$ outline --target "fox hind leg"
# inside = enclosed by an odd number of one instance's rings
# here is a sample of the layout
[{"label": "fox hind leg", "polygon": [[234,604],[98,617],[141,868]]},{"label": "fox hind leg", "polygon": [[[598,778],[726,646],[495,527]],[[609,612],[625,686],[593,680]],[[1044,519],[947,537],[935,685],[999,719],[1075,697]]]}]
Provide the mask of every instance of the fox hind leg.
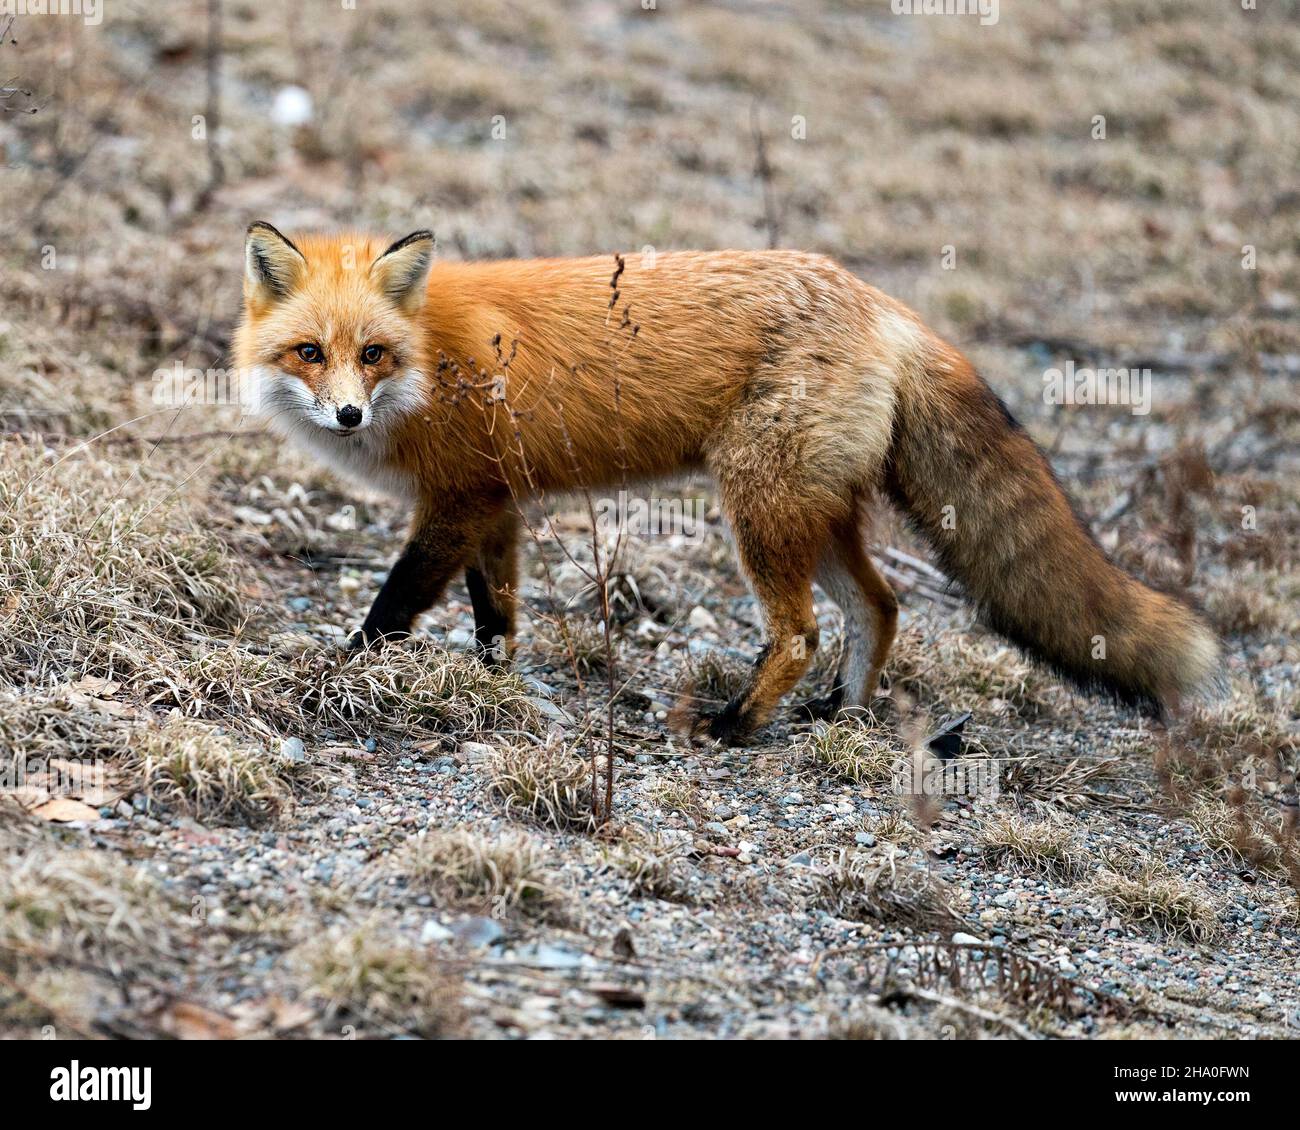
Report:
[{"label": "fox hind leg", "polygon": [[763,611],[766,639],[744,686],[721,712],[708,719],[709,735],[732,744],[739,744],[765,722],[780,698],[791,689],[804,673],[818,644],[819,633],[813,610],[811,584],[816,561],[821,551],[821,541],[804,528],[793,535],[767,515],[760,519],[733,513],[731,518],[740,560]]},{"label": "fox hind leg", "polygon": [[862,708],[868,705],[879,684],[880,675],[897,632],[898,604],[894,592],[872,563],[865,549],[861,526],[855,521],[838,528],[817,570],[817,580],[830,598],[840,607],[844,621],[844,647],[834,685],[828,697],[806,706],[819,707],[821,716],[832,716],[842,708]]}]

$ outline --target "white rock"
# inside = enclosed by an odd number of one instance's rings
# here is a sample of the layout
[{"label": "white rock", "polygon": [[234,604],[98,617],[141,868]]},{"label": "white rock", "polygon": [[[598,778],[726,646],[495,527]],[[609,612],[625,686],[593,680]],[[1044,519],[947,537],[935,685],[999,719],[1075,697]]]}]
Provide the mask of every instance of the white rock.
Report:
[{"label": "white rock", "polygon": [[491,757],[495,750],[493,746],[484,743],[472,742],[463,742],[459,748],[459,752],[464,761],[472,764],[484,762]]},{"label": "white rock", "polygon": [[424,944],[448,940],[453,937],[453,933],[436,920],[430,919],[425,922],[422,928],[419,941]]},{"label": "white rock", "polygon": [[688,616],[688,624],[691,628],[699,630],[716,630],[718,626],[716,618],[708,610],[701,606],[695,606]]},{"label": "white rock", "polygon": [[300,86],[290,85],[282,88],[276,93],[270,113],[271,119],[275,124],[288,127],[299,126],[311,121],[314,115],[314,107],[312,98],[309,92]]}]

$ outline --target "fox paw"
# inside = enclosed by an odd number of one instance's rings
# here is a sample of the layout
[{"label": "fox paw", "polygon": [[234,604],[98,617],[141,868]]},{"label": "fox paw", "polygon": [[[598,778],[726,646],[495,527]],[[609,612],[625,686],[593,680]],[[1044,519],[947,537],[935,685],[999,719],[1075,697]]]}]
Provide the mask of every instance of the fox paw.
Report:
[{"label": "fox paw", "polygon": [[398,642],[409,637],[410,633],[401,629],[388,632],[380,632],[362,627],[354,630],[347,638],[343,646],[344,650],[349,654],[367,650],[373,650],[389,642]]},{"label": "fox paw", "polygon": [[791,710],[792,717],[802,721],[829,721],[835,718],[843,704],[843,687],[835,687],[829,694],[810,699],[795,705]]},{"label": "fox paw", "polygon": [[707,736],[728,746],[738,746],[746,744],[753,732],[753,727],[741,711],[729,705],[720,712],[700,712],[691,733],[696,736]]}]

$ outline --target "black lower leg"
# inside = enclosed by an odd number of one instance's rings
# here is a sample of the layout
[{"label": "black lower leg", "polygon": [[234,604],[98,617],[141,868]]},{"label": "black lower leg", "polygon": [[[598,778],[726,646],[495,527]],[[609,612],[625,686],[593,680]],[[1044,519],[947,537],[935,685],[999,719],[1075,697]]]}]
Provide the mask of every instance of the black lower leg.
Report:
[{"label": "black lower leg", "polygon": [[408,636],[415,618],[430,607],[440,594],[452,570],[445,559],[413,540],[394,565],[369,612],[360,631],[350,642],[353,647],[365,646],[386,640],[400,639]]},{"label": "black lower leg", "polygon": [[796,705],[793,709],[794,716],[802,720],[819,721],[826,721],[834,718],[844,704],[845,686],[842,682],[837,682],[826,695],[813,698]]},{"label": "black lower leg", "polygon": [[471,566],[466,569],[465,579],[475,618],[475,651],[489,666],[498,666],[503,663],[505,642],[510,630],[509,618],[501,609],[485,575],[477,567]]}]

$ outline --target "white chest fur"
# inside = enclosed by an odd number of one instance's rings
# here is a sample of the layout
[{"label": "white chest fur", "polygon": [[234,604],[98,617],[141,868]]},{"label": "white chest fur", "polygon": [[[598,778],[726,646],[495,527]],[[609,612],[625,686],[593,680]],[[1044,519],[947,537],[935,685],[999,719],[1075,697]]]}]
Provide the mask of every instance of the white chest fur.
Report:
[{"label": "white chest fur", "polygon": [[297,446],[316,458],[346,481],[357,484],[374,491],[408,501],[414,497],[414,485],[410,476],[396,468],[387,460],[388,437],[385,430],[370,435],[370,429],[350,436],[339,437],[315,427],[295,427],[286,436]]}]

